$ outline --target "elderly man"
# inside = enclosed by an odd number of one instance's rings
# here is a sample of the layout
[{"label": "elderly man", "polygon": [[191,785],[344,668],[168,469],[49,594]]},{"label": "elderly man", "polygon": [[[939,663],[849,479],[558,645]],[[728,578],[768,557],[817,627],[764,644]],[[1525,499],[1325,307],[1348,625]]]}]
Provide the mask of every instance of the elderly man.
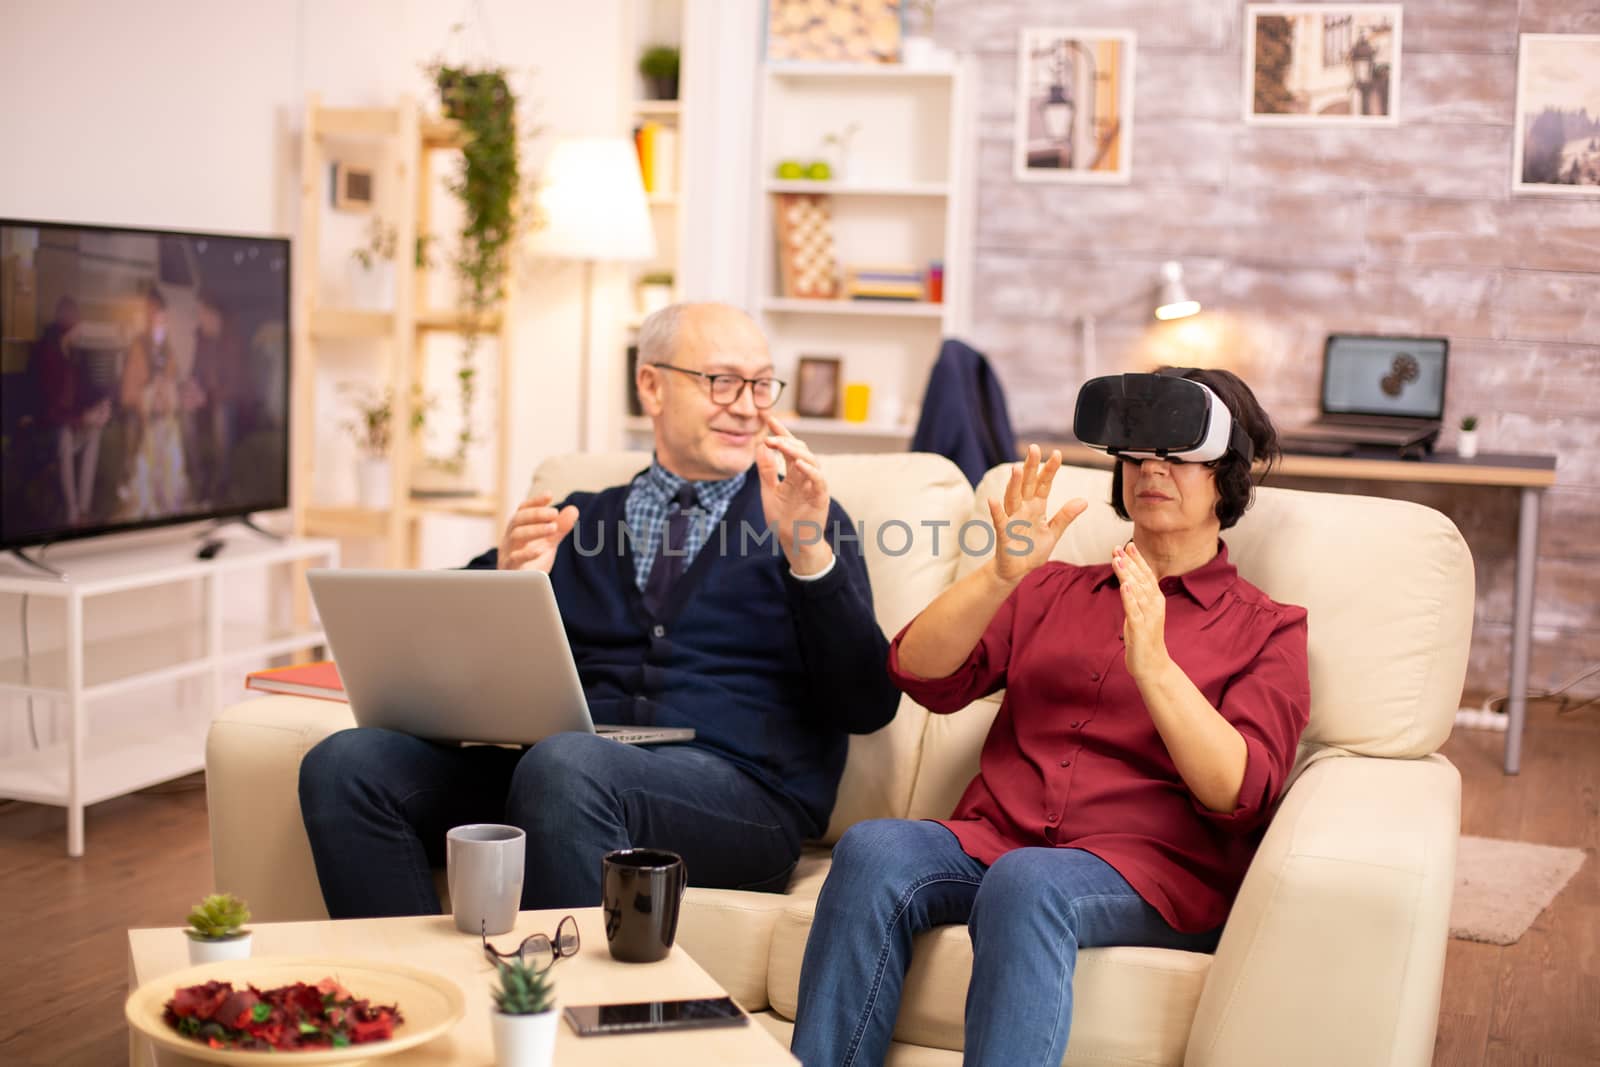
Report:
[{"label": "elderly man", "polygon": [[447,829],[470,822],[509,822],[528,833],[523,908],[594,906],[600,899],[600,857],[610,849],[648,846],[683,854],[693,885],[782,891],[805,841],[826,828],[851,733],[874,732],[892,719],[899,695],[886,675],[887,642],[874,618],[869,580],[857,542],[836,532],[852,529],[809,450],[768,413],[781,392],[764,337],[747,315],[723,304],[689,304],[657,311],[641,326],[636,387],[654,426],[655,458],[628,484],[555,502],[545,493],[524,502],[511,517],[500,545],[470,565],[548,572],[594,719],[603,723],[694,727],[694,742],[643,748],[579,733],[556,734],[527,749],[443,745],[384,730],[354,729],[330,736],[306,755],[300,774],[301,804],[325,901],[333,917],[436,913],[440,908],[429,870],[443,861]]}]

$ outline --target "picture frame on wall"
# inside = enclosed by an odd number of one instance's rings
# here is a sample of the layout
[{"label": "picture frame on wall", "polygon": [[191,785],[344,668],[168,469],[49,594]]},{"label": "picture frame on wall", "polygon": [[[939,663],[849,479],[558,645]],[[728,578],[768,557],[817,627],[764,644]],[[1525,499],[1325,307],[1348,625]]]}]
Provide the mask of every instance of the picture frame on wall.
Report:
[{"label": "picture frame on wall", "polygon": [[838,418],[841,390],[842,360],[836,357],[814,356],[800,356],[796,376],[795,403],[796,414],[803,417],[826,418]]},{"label": "picture frame on wall", "polygon": [[1318,4],[1247,4],[1244,50],[1243,117],[1247,123],[1265,125],[1397,125],[1401,66],[1402,13],[1400,4]]},{"label": "picture frame on wall", "polygon": [[1014,125],[1014,175],[1018,180],[1089,183],[1127,183],[1131,177],[1136,36],[1131,30],[1025,28],[1019,33],[1018,80]]},{"label": "picture frame on wall", "polygon": [[1521,34],[1519,46],[1512,182],[1513,193],[1567,196],[1600,196],[1600,35],[1562,34]]},{"label": "picture frame on wall", "polygon": [[766,60],[779,63],[888,64],[901,62],[902,1],[896,0],[766,0]]}]

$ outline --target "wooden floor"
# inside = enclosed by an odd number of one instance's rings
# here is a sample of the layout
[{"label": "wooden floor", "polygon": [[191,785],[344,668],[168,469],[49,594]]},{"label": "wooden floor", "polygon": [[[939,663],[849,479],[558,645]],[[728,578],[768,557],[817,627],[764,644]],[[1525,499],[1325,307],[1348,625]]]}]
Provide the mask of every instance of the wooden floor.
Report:
[{"label": "wooden floor", "polygon": [[[63,811],[13,803],[0,809],[0,1064],[101,1067],[125,1062],[126,928],[180,923],[189,904],[211,889],[204,795],[198,776],[91,808],[85,858],[66,859]],[[1463,832],[1588,849],[1589,857],[1575,879],[1518,944],[1504,948],[1452,940],[1449,944],[1435,1067],[1573,1067],[1600,1064],[1600,708],[1561,718],[1548,708],[1532,709],[1522,775],[1509,779],[1500,773],[1502,734],[1459,730],[1443,750],[1463,773]]]}]

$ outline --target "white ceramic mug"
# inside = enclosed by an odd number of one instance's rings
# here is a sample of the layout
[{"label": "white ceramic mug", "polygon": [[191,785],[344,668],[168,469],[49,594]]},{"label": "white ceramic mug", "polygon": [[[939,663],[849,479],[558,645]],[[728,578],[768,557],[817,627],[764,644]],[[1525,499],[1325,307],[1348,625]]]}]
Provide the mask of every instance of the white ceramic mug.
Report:
[{"label": "white ceramic mug", "polygon": [[447,870],[449,891],[456,927],[465,933],[497,935],[513,930],[520,906],[523,885],[526,836],[523,830],[514,826],[494,824],[470,824],[452,828],[447,834]]}]

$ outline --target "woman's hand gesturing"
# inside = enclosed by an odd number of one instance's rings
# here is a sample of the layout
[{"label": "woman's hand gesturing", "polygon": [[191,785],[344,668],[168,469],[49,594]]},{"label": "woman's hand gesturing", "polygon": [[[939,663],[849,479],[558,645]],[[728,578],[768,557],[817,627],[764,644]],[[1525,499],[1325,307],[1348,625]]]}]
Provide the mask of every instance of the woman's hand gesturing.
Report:
[{"label": "woman's hand gesturing", "polygon": [[1052,517],[1046,518],[1049,495],[1054,476],[1062,464],[1060,451],[1053,451],[1048,461],[1042,463],[1038,445],[1030,445],[1025,462],[1014,465],[1002,502],[989,497],[988,504],[996,535],[996,548],[992,563],[997,576],[1013,585],[1046,562],[1065,530],[1088,506],[1082,498],[1069,499]]},{"label": "woman's hand gesturing", "polygon": [[1135,545],[1114,548],[1112,563],[1120,585],[1121,597],[1125,611],[1124,637],[1126,666],[1136,682],[1153,677],[1170,662],[1164,639],[1165,598],[1155,574]]}]

